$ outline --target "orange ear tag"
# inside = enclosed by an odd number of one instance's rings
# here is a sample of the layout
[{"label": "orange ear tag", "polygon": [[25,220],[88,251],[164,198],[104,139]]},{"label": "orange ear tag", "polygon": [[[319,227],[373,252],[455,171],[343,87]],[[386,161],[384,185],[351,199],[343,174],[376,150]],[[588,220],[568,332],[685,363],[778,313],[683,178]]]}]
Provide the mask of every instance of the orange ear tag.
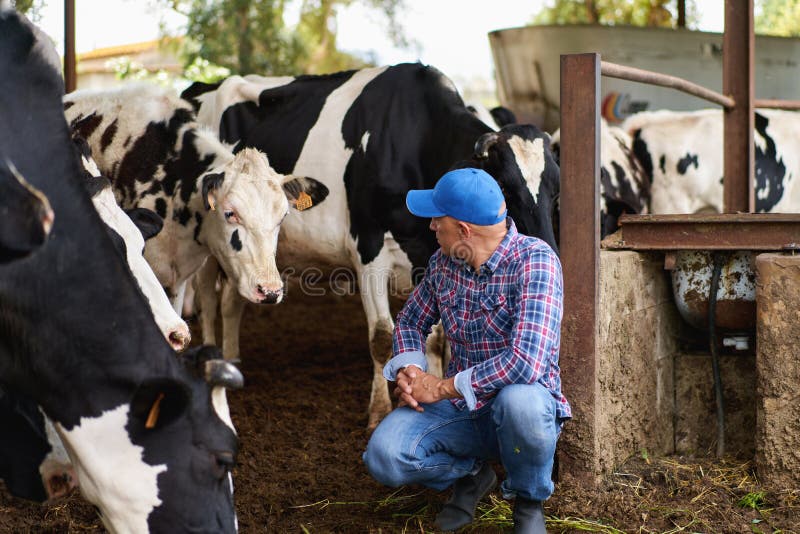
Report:
[{"label": "orange ear tag", "polygon": [[313,206],[313,201],[310,195],[303,191],[302,190],[299,194],[294,206],[298,211],[302,211],[309,208]]},{"label": "orange ear tag", "polygon": [[145,424],[145,428],[150,429],[154,428],[157,422],[160,410],[160,403],[164,397],[164,393],[160,393],[151,408],[149,413]]}]

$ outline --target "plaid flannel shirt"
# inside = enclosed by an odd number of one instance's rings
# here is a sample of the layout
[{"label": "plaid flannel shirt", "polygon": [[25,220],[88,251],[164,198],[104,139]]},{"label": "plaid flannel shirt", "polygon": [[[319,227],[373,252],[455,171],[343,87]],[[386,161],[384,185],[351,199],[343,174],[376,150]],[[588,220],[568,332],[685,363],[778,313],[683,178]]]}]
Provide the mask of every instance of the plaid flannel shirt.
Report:
[{"label": "plaid flannel shirt", "polygon": [[394,381],[398,369],[413,364],[426,371],[425,340],[433,326],[440,318],[451,346],[452,357],[446,372],[446,377],[455,376],[455,386],[464,399],[451,399],[458,408],[479,409],[505,385],[542,383],[557,401],[557,416],[560,420],[572,417],[570,405],[562,393],[559,367],[560,329],[563,307],[563,286],[560,262],[553,250],[541,240],[518,233],[512,220],[507,218],[508,232],[496,250],[477,272],[467,263],[443,254],[440,249],[431,257],[423,281],[417,285],[398,316],[393,338],[394,357],[384,367],[384,377]]}]

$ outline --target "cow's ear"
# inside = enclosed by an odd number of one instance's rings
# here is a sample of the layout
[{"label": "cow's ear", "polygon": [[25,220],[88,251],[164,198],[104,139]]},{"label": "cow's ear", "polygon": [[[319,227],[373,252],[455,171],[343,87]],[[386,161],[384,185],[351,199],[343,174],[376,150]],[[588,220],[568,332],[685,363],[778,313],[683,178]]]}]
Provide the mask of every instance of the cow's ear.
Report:
[{"label": "cow's ear", "polygon": [[146,381],[139,386],[131,401],[131,424],[149,430],[165,427],[177,419],[186,411],[191,395],[190,391],[187,386],[173,379],[162,378]]},{"label": "cow's ear", "polygon": [[301,177],[289,175],[284,177],[282,185],[287,198],[292,206],[299,211],[311,208],[321,203],[329,195],[329,189],[322,183],[310,177]]},{"label": "cow's ear", "polygon": [[157,235],[163,228],[163,218],[153,211],[145,208],[134,208],[126,211],[128,216],[141,233],[145,241]]},{"label": "cow's ear", "polygon": [[206,210],[216,210],[216,199],[214,191],[215,189],[219,188],[224,180],[224,173],[209,173],[204,176],[202,180],[202,197]]}]

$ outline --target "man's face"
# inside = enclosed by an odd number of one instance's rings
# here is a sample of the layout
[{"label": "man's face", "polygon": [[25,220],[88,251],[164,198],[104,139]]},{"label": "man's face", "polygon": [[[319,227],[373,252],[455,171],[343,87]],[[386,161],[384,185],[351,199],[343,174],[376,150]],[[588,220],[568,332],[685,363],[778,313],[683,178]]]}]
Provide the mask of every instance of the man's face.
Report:
[{"label": "man's face", "polygon": [[430,229],[435,232],[437,240],[444,253],[451,256],[460,248],[457,246],[461,241],[461,236],[458,223],[454,218],[447,216],[431,218]]}]

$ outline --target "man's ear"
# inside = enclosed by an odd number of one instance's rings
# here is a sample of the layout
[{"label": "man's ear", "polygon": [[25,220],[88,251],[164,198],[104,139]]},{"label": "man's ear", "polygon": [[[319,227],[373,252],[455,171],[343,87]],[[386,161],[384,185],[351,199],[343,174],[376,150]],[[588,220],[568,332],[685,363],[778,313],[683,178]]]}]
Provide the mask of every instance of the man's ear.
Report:
[{"label": "man's ear", "polygon": [[224,173],[209,173],[202,178],[202,197],[206,210],[215,210],[216,206],[216,198],[213,191],[219,188],[224,180]]},{"label": "man's ear", "polygon": [[310,177],[288,175],[284,177],[282,185],[287,198],[291,206],[299,211],[302,211],[313,207],[319,204],[328,196],[329,192],[328,188],[322,183]]},{"label": "man's ear", "polygon": [[457,221],[459,229],[459,233],[462,239],[469,239],[472,233],[471,228],[468,224],[462,221]]}]

